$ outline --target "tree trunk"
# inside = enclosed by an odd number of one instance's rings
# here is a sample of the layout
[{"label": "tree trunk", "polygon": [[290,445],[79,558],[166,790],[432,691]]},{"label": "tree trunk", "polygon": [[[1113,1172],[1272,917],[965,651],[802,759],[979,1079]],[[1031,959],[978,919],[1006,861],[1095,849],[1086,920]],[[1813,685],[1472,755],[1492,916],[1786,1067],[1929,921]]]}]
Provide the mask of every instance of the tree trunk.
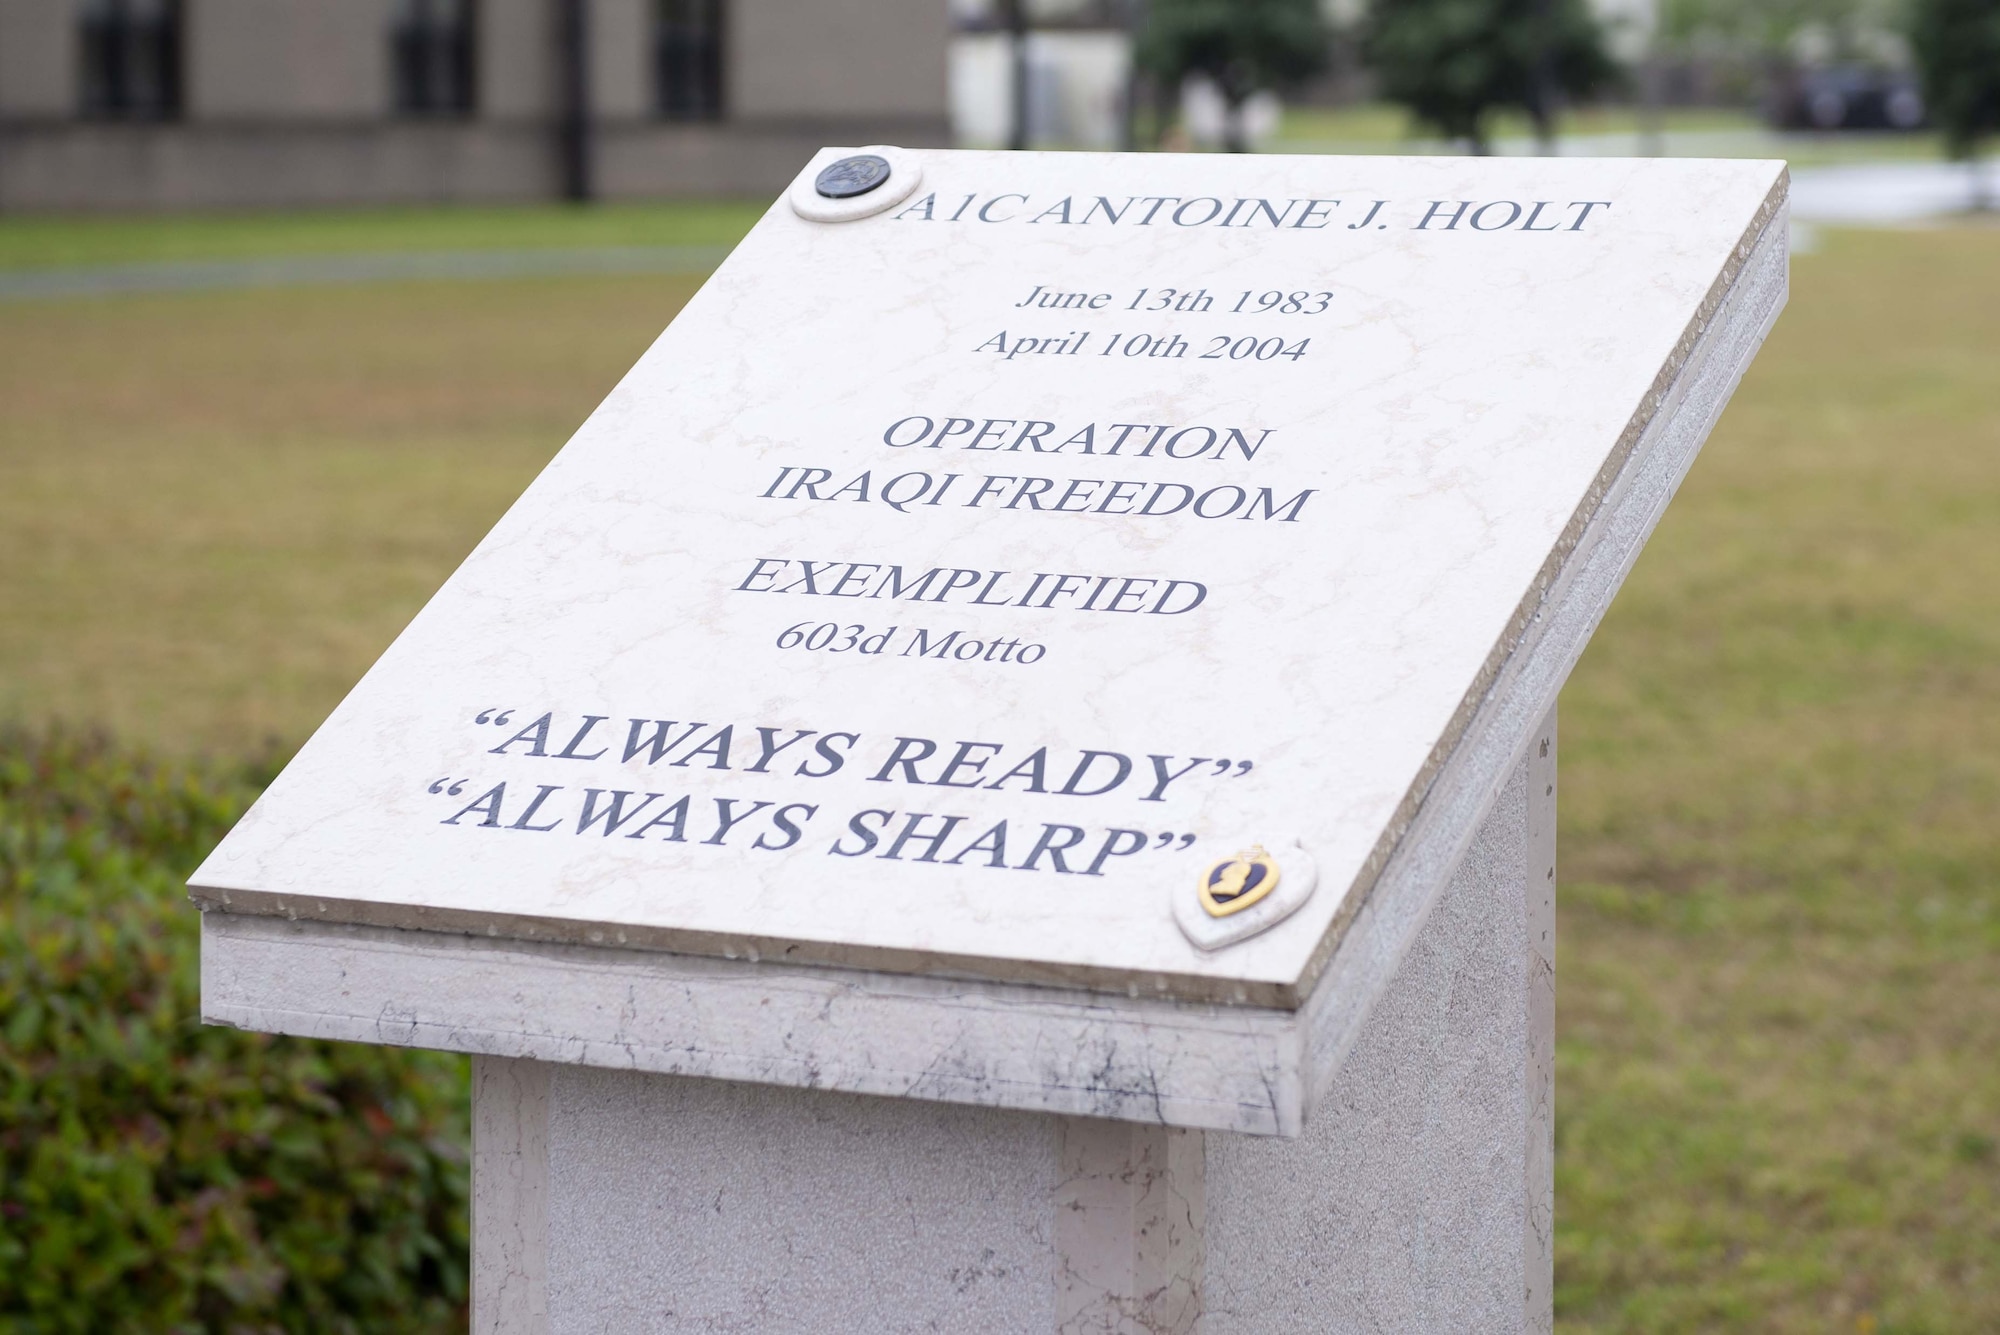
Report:
[{"label": "tree trunk", "polygon": [[1662,73],[1660,59],[1656,48],[1650,41],[1641,65],[1640,78],[1641,97],[1639,121],[1639,152],[1641,156],[1658,157],[1665,155]]},{"label": "tree trunk", "polygon": [[[1134,4],[1125,7],[1125,34],[1128,59],[1120,117],[1120,151],[1135,152],[1139,149],[1138,132],[1139,107],[1144,84],[1141,67],[1131,54],[1138,49],[1142,17],[1140,5]],[[1156,146],[1160,132],[1156,126],[1154,142]]]},{"label": "tree trunk", "polygon": [[1029,144],[1029,94],[1028,29],[1025,0],[1006,0],[1005,17],[1010,36],[1011,84],[1011,113],[1008,147],[1014,150],[1025,150]]},{"label": "tree trunk", "polygon": [[1247,135],[1244,114],[1244,97],[1225,94],[1224,145],[1226,151],[1232,153],[1244,153],[1248,151]]},{"label": "tree trunk", "polygon": [[1529,111],[1540,156],[1553,156],[1556,151],[1555,122],[1560,91],[1554,63],[1551,30],[1553,22],[1551,0],[1535,0],[1534,9],[1536,47],[1533,62]]},{"label": "tree trunk", "polygon": [[587,202],[594,198],[591,91],[589,77],[587,13],[584,0],[564,0],[557,10],[557,80],[560,102],[557,130],[558,156],[564,198],[573,202]]}]

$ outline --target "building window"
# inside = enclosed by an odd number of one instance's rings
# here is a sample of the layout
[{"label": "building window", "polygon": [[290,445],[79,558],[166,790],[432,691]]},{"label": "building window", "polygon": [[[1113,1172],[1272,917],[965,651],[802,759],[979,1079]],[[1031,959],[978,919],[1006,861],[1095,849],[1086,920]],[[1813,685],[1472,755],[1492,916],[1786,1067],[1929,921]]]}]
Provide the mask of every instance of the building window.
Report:
[{"label": "building window", "polygon": [[178,0],[86,0],[81,19],[82,96],[84,114],[97,117],[143,120],[167,119],[179,114],[181,101],[181,26]]},{"label": "building window", "polygon": [[722,0],[656,0],[655,63],[655,90],[658,113],[664,118],[674,120],[713,120],[722,115]]},{"label": "building window", "polygon": [[474,65],[475,29],[473,0],[397,0],[391,36],[391,61],[396,111],[409,115],[465,115],[475,107]]}]

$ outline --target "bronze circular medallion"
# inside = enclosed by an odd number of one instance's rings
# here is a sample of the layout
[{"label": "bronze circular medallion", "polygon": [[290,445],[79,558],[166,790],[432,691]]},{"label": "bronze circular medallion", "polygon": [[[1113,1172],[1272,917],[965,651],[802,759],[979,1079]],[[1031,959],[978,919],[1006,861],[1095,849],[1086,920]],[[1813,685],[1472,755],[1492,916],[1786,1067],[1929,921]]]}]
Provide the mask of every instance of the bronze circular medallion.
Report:
[{"label": "bronze circular medallion", "polygon": [[828,199],[848,199],[871,192],[887,181],[891,173],[891,165],[882,157],[871,153],[843,158],[829,165],[817,175],[814,185],[817,194]]}]

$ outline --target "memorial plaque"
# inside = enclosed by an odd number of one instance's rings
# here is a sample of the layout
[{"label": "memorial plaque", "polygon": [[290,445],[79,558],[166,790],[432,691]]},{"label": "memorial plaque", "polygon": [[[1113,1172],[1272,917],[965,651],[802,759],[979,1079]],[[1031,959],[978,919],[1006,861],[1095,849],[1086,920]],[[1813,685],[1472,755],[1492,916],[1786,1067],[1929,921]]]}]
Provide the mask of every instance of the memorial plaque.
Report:
[{"label": "memorial plaque", "polygon": [[232,912],[1284,1006],[1295,1004],[1327,961],[1784,197],[1779,162],[1297,158],[924,152],[828,149],[813,161],[192,878],[197,900]]}]

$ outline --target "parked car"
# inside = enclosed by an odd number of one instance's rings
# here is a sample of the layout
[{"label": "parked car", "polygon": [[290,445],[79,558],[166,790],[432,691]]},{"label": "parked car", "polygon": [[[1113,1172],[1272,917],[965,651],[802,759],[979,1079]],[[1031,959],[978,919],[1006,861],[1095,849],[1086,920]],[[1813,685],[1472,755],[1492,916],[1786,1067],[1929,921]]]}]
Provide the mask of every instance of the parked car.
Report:
[{"label": "parked car", "polygon": [[1832,66],[1801,71],[1774,101],[1769,119],[1780,128],[1807,130],[1872,130],[1913,131],[1926,124],[1926,109],[1919,86],[1912,74],[1858,66]]}]

